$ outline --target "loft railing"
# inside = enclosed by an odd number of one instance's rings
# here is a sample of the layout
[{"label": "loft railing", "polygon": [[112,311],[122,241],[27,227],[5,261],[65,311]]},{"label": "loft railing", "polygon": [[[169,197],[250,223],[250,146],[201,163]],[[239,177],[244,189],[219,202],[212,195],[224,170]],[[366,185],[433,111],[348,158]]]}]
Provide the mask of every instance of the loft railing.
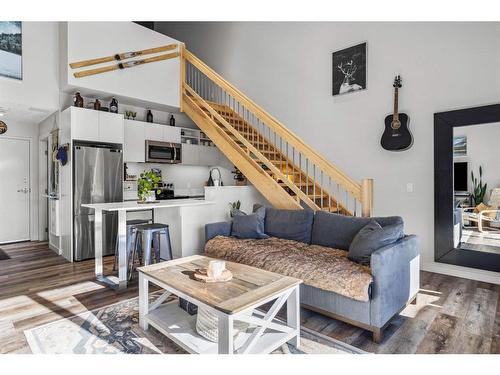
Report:
[{"label": "loft railing", "polygon": [[[236,141],[265,169],[294,197],[301,206],[307,206],[315,210],[324,210],[355,215],[372,216],[373,206],[373,179],[363,179],[360,184],[328,161],[278,121],[180,44],[181,74],[181,110],[185,99],[194,103],[203,111],[219,126]],[[275,155],[273,160],[270,154]]]}]

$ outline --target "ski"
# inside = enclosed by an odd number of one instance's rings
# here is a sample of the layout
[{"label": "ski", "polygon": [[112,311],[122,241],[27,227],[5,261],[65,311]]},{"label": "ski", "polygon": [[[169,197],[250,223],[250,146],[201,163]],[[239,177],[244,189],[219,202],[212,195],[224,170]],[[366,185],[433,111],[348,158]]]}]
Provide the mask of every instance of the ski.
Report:
[{"label": "ski", "polygon": [[111,65],[99,68],[92,69],[76,72],[74,73],[74,77],[79,78],[99,74],[116,70],[124,69],[133,67],[149,63],[175,58],[179,56],[178,51],[173,53],[165,54],[153,57],[143,59],[139,60],[135,60],[124,62],[118,63],[120,64]]},{"label": "ski", "polygon": [[170,44],[154,48],[146,49],[138,51],[127,52],[111,56],[93,59],[76,62],[69,64],[72,69],[80,68],[103,63],[115,61],[120,61],[131,58],[139,56],[157,53],[172,50],[177,48],[178,44]]}]

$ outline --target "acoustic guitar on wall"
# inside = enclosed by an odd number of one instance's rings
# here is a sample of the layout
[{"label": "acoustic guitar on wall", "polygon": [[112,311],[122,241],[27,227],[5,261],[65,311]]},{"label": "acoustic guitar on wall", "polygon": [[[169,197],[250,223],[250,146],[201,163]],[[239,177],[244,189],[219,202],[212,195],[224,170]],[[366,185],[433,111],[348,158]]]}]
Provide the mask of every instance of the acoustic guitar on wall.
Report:
[{"label": "acoustic guitar on wall", "polygon": [[381,139],[381,146],[385,149],[391,151],[403,151],[409,149],[413,144],[413,136],[409,129],[409,118],[407,114],[398,112],[398,100],[399,90],[402,86],[401,82],[401,78],[398,74],[394,80],[393,86],[394,88],[394,109],[393,114],[389,115],[385,118],[385,129]]}]

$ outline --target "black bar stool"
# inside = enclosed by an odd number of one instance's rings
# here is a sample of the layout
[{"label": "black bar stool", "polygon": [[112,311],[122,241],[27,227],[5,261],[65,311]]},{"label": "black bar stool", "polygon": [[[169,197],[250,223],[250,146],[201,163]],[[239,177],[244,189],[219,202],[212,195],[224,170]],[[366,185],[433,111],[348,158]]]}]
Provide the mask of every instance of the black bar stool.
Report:
[{"label": "black bar stool", "polygon": [[[126,241],[127,257],[129,258],[134,246],[135,240],[136,228],[138,225],[151,223],[149,219],[132,219],[126,221]],[[113,270],[115,272],[118,267],[118,260],[119,258],[118,245],[119,240],[118,235],[115,244],[115,260]],[[127,258],[127,263],[129,260]],[[141,252],[141,249],[138,251]]]},{"label": "black bar stool", "polygon": [[[169,226],[165,224],[155,223],[150,224],[142,224],[136,226],[135,244],[133,247],[129,271],[129,281],[135,268],[136,259],[140,264],[145,265],[160,262],[161,240],[161,235],[165,235],[165,244],[167,245],[166,252],[169,260],[173,259],[171,243],[169,231]],[[139,254],[139,246],[142,241],[142,262],[140,261]]]}]

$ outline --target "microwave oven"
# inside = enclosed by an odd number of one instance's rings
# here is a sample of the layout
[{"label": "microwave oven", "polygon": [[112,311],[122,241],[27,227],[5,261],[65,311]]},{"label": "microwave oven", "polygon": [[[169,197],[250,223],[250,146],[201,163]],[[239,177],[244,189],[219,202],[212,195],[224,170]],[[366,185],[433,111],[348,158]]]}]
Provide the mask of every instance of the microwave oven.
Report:
[{"label": "microwave oven", "polygon": [[145,160],[146,162],[157,163],[165,163],[172,164],[181,163],[182,160],[181,155],[181,143],[162,142],[150,140],[146,140],[145,145],[145,153],[146,151]]}]

